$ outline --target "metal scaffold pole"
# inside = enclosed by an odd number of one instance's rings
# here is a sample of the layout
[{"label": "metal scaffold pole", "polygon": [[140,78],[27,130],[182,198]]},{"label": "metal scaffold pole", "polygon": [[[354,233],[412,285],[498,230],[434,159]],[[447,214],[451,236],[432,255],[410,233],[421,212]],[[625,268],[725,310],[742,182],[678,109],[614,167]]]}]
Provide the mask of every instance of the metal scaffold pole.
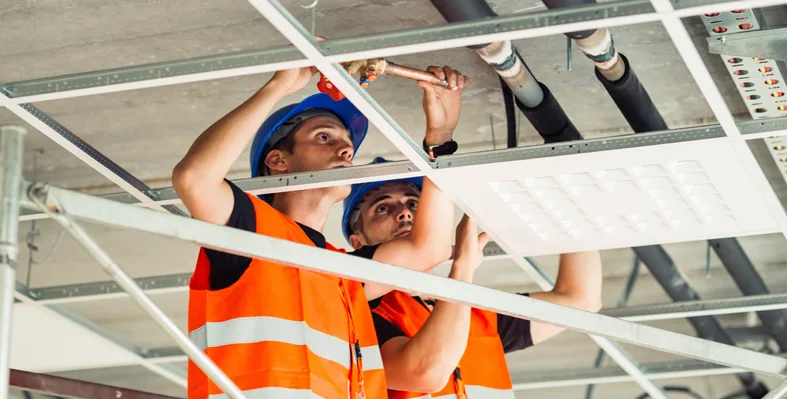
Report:
[{"label": "metal scaffold pole", "polygon": [[144,292],[109,256],[72,217],[67,210],[57,206],[50,210],[45,203],[49,198],[46,186],[40,185],[34,185],[29,187],[28,194],[29,198],[70,234],[97,262],[108,275],[113,278],[120,287],[127,292],[133,301],[137,303],[165,333],[170,336],[190,359],[201,368],[224,393],[226,398],[235,399],[246,399],[246,397],[238,387],[202,350],[198,348]]},{"label": "metal scaffold pole", "polygon": [[11,322],[15,288],[15,269],[18,252],[18,244],[17,240],[20,192],[22,185],[21,177],[23,152],[23,142],[26,130],[19,126],[0,126],[0,189],[0,399],[8,399],[10,343]]}]

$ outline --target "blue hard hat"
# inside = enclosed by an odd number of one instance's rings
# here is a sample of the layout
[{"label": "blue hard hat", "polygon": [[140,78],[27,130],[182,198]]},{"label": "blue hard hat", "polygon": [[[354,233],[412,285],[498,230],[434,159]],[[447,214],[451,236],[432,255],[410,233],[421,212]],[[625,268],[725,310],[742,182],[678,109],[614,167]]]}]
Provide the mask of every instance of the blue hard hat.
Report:
[{"label": "blue hard hat", "polygon": [[328,94],[318,93],[307,98],[299,103],[291,104],[280,109],[271,114],[260,127],[252,143],[250,154],[250,164],[252,177],[263,175],[265,168],[261,168],[260,164],[264,161],[266,146],[274,133],[288,120],[305,111],[315,109],[324,109],[336,115],[342,122],[350,135],[356,152],[364,139],[368,129],[368,119],[346,98],[335,102]]},{"label": "blue hard hat", "polygon": [[[384,184],[394,182],[405,182],[414,184],[421,190],[423,182],[423,177],[413,177],[409,178],[381,181],[376,181],[364,183],[353,184],[349,195],[344,200],[343,204],[344,206],[342,218],[342,226],[345,237],[349,243],[349,238],[352,233],[352,226],[350,226],[350,217],[353,210],[357,205],[371,190]],[[381,157],[377,157],[369,164],[376,164],[390,162]]]}]

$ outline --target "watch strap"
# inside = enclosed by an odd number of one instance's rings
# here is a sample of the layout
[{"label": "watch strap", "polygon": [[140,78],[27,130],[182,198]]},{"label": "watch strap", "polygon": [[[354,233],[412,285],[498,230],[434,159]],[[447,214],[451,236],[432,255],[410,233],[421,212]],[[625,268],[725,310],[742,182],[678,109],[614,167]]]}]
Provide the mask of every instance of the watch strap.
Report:
[{"label": "watch strap", "polygon": [[458,145],[455,141],[451,140],[442,144],[429,146],[427,145],[424,139],[423,144],[424,150],[429,156],[432,160],[439,156],[454,154],[458,149]]}]

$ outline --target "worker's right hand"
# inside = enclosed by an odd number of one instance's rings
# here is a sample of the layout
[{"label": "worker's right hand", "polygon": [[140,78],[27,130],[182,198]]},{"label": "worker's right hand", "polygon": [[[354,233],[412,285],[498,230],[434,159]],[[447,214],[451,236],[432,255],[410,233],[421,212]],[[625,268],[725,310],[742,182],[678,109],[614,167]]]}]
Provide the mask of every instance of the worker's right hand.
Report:
[{"label": "worker's right hand", "polygon": [[477,234],[476,222],[474,222],[465,214],[456,229],[456,242],[454,250],[454,267],[466,268],[472,272],[483,262],[483,250],[489,239],[486,233]]},{"label": "worker's right hand", "polygon": [[271,86],[276,88],[284,96],[294,93],[304,88],[311,80],[313,75],[317,73],[317,68],[313,67],[304,67],[300,68],[290,69],[277,71],[266,86]]},{"label": "worker's right hand", "polygon": [[[272,85],[281,91],[283,96],[292,94],[304,88],[310,81],[313,75],[315,75],[318,71],[316,67],[311,66],[299,68],[291,69],[277,71],[266,86]],[[328,38],[321,36],[315,35],[314,39],[318,41],[324,41]]]}]

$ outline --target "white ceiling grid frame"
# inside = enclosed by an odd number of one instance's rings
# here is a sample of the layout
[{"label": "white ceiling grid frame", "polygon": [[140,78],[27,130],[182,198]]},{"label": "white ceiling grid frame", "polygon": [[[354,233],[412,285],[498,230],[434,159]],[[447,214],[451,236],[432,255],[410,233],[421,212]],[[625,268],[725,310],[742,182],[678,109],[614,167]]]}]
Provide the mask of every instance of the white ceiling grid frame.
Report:
[{"label": "white ceiling grid frame", "polygon": [[56,91],[51,93],[12,98],[8,101],[12,104],[19,104],[40,102],[94,95],[106,94],[173,85],[191,83],[234,77],[238,77],[263,73],[274,72],[278,70],[304,67],[310,65],[309,60],[295,60],[283,62],[276,62],[253,66],[219,70],[167,77],[161,77],[140,81],[124,83],[62,91]]},{"label": "white ceiling grid frame", "polygon": [[[513,31],[469,36],[445,40],[440,39],[424,43],[400,45],[327,56],[326,60],[335,63],[367,58],[408,54],[474,45],[495,41],[516,40],[605,27],[611,27],[660,21],[665,16],[688,17],[718,10],[720,4],[707,4],[682,8],[677,10],[611,17],[595,20],[545,26],[528,29]],[[313,65],[308,59],[279,62],[269,64],[210,71],[181,76],[157,78],[137,82],[113,84],[102,86],[54,92],[43,94],[10,98],[12,104],[30,103],[139,89],[194,82],[274,71],[279,69]],[[785,0],[740,0],[722,3],[725,8],[757,8],[785,4]]]},{"label": "white ceiling grid frame", "polygon": [[[768,203],[768,208],[780,225],[786,240],[787,238],[787,216],[783,207],[753,155],[746,144],[724,99],[714,82],[696,47],[679,17],[671,16],[665,16],[662,21],[675,46],[704,96],[721,126],[733,142],[733,146],[745,168],[754,183],[759,189],[758,191]],[[657,12],[668,12],[674,9],[670,0],[650,0]],[[717,5],[714,11],[738,8],[724,5]]]},{"label": "white ceiling grid frame", "polygon": [[[780,4],[782,2],[740,2],[726,4],[730,7],[735,7],[739,3],[740,3],[739,7],[755,6],[759,6],[750,4],[758,4],[765,5],[768,3]],[[579,28],[572,25],[561,25],[561,27],[568,27],[565,31],[571,30],[575,30]],[[595,23],[587,23],[593,25],[597,27],[605,24],[601,23],[599,24],[597,20]],[[630,18],[626,23],[636,23],[635,18]],[[712,9],[708,7],[718,7],[716,6],[705,6],[707,9]],[[548,32],[548,30],[544,28],[543,32]],[[657,20],[661,17],[653,19],[653,20]],[[678,12],[673,14],[679,14]],[[623,22],[619,24],[624,24]],[[722,120],[721,118],[718,119]],[[614,25],[609,25],[612,26]]]},{"label": "white ceiling grid frame", "polygon": [[[202,246],[262,259],[295,265],[304,268],[356,280],[386,284],[397,289],[426,293],[440,299],[447,300],[518,317],[524,317],[553,324],[589,334],[596,334],[636,345],[734,367],[738,367],[784,379],[787,362],[784,358],[672,332],[603,315],[478,286],[428,274],[320,249],[179,216],[156,212],[49,186],[45,192],[31,192],[35,203],[23,195],[22,202],[26,207],[34,203],[46,207],[52,212],[57,210],[67,213],[70,217],[179,239]],[[23,191],[28,193],[32,184],[23,181]],[[133,287],[126,275],[120,275],[127,283],[124,288]],[[94,248],[95,242],[84,243],[89,248]],[[160,321],[165,315],[154,314]]]},{"label": "white ceiling grid frame", "polygon": [[[370,96],[353,81],[351,76],[339,65],[326,60],[309,34],[280,4],[265,0],[248,0],[252,5],[297,48],[308,58],[314,62],[316,66],[395,146],[463,210],[477,221],[498,244],[509,254],[515,253],[509,245],[484,222],[461,200],[460,194],[452,190],[447,190],[449,183],[435,173],[423,151]],[[606,338],[591,336],[594,341],[631,376],[653,399],[668,399],[663,390],[645,377],[634,360],[618,345]],[[551,290],[553,286],[534,266],[525,260],[514,257],[515,262],[528,272],[543,290]]]},{"label": "white ceiling grid frame", "polygon": [[65,138],[48,125],[20,105],[12,102],[6,95],[0,92],[0,105],[5,105],[7,109],[39,131],[102,175],[136,198],[144,204],[148,204],[148,206],[162,211],[167,211],[160,205],[155,203],[150,197],[106,166],[88,154],[83,150]]}]

